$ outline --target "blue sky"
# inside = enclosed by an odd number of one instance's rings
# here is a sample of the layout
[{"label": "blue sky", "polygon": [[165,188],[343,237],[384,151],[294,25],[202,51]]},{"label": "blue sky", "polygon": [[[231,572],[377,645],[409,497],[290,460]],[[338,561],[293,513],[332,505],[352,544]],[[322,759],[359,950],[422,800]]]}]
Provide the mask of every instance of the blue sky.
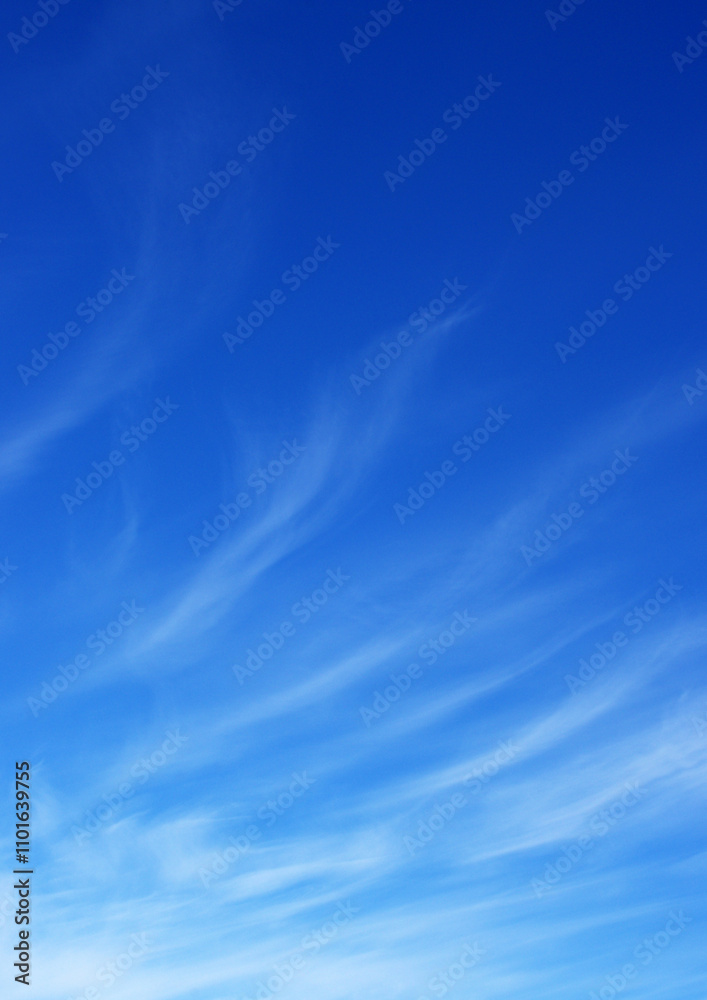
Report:
[{"label": "blue sky", "polygon": [[[33,762],[33,996],[40,1000],[226,1000],[321,997],[345,1000],[641,996],[642,1000],[698,1000],[704,996],[705,844],[695,821],[704,807],[707,745],[703,439],[707,405],[704,208],[705,6],[634,2],[561,4],[442,5],[413,0],[391,4],[173,1],[159,5],[47,1],[46,8],[14,0],[3,8],[6,155],[0,219],[4,313],[0,610],[5,652],[2,733],[9,791],[15,758]],[[15,937],[11,864],[0,877],[0,932],[7,979]],[[12,826],[5,825],[3,856],[12,861]]]}]

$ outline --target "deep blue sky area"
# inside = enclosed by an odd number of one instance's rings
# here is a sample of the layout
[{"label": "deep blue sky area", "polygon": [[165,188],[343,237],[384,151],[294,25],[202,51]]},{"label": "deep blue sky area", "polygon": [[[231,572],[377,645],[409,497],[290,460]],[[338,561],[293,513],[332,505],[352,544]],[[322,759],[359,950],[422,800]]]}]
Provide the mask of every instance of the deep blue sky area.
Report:
[{"label": "deep blue sky area", "polygon": [[[440,997],[702,1000],[706,992],[703,812],[707,748],[704,490],[707,354],[705,350],[707,6],[691,1],[462,4],[173,0],[160,4],[10,0],[0,16],[3,158],[0,216],[2,275],[0,618],[4,642],[2,735],[9,803],[15,759],[32,762],[32,996],[40,1000],[431,1000]],[[14,819],[8,804],[0,877],[2,976],[14,990]]]}]

